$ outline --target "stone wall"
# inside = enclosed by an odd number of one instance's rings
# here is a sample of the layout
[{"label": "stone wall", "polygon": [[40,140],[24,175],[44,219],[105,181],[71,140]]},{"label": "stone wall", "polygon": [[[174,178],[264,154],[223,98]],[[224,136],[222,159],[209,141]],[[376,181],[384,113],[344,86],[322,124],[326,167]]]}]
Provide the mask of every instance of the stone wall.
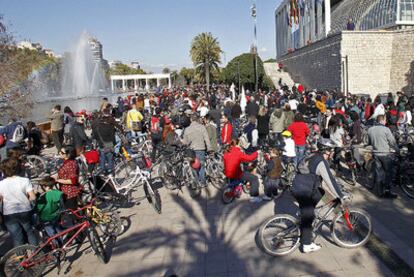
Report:
[{"label": "stone wall", "polygon": [[[374,96],[379,93],[395,92],[401,90],[411,93],[414,86],[414,30],[397,30],[395,31],[345,31],[281,57],[278,61],[284,64],[285,68],[296,82],[303,83],[307,88],[330,89],[345,91],[346,87],[346,73],[348,73],[349,93],[368,93]],[[345,65],[345,57],[348,57],[348,71]]]},{"label": "stone wall", "polygon": [[330,89],[338,89],[341,85],[341,75],[340,48],[341,36],[338,34],[312,44],[295,51],[295,52],[282,57],[277,61],[283,64],[285,69],[289,72],[292,78],[295,82],[304,84],[307,88]]},{"label": "stone wall", "polygon": [[414,89],[414,30],[407,30],[405,31],[395,31],[394,34],[393,48],[392,61],[392,69],[390,75],[391,82],[390,85],[390,91],[398,91],[400,90],[406,93],[411,95]]}]

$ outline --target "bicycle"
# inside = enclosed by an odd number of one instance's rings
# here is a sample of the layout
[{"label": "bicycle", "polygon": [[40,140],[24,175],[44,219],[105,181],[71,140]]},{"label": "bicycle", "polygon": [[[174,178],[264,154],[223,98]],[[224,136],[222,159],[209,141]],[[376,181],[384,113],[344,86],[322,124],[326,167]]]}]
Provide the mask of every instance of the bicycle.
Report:
[{"label": "bicycle", "polygon": [[[368,240],[372,231],[372,225],[370,217],[363,211],[359,209],[344,207],[339,199],[335,199],[315,209],[316,216],[313,225],[313,232],[318,231],[324,223],[330,223],[330,230],[332,238],[337,245],[344,248],[355,248],[364,245]],[[261,248],[266,253],[273,256],[279,256],[291,254],[299,247],[301,231],[300,230],[300,219],[291,215],[285,214],[276,215],[268,219],[260,226],[258,234]],[[315,237],[319,235],[315,232]]]},{"label": "bicycle", "polygon": [[218,188],[221,188],[221,185],[220,185],[225,178],[224,173],[223,161],[222,156],[220,153],[211,153],[207,156],[206,161],[206,178],[207,180]]},{"label": "bicycle", "polygon": [[224,204],[228,204],[232,202],[236,198],[240,198],[242,192],[249,194],[249,189],[250,191],[249,185],[247,182],[240,180],[237,179],[233,180],[228,179],[226,187],[223,189],[222,196],[222,200]]},{"label": "bicycle", "polygon": [[[98,258],[102,263],[106,263],[109,261],[109,257],[105,251],[103,243],[96,229],[96,225],[90,217],[86,215],[81,215],[78,210],[68,210],[64,212],[75,216],[80,222],[69,228],[55,235],[48,238],[38,246],[28,245],[28,244],[16,247],[7,252],[3,258],[4,270],[5,276],[27,276],[34,277],[42,275],[48,265],[55,265],[60,273],[61,263],[65,258],[68,247],[71,246],[75,239],[80,239],[81,235],[82,234],[86,233],[91,244],[91,246]],[[56,241],[63,241],[61,246]]]}]

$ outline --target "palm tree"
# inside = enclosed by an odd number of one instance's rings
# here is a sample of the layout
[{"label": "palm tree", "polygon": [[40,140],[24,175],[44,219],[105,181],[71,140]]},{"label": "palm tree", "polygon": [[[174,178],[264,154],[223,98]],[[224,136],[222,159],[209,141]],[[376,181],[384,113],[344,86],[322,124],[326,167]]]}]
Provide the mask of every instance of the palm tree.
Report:
[{"label": "palm tree", "polygon": [[195,68],[199,73],[204,73],[207,89],[209,91],[210,83],[210,75],[213,70],[218,70],[221,62],[220,55],[222,52],[218,40],[209,32],[205,32],[197,35],[193,40],[191,46],[190,55]]}]

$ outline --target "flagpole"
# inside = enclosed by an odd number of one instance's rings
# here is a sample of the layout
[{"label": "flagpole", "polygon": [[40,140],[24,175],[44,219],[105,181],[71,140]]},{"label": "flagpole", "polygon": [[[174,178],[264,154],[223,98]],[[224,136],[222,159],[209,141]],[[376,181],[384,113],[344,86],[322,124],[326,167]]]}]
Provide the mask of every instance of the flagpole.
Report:
[{"label": "flagpole", "polygon": [[256,0],[254,0],[253,6],[251,8],[251,16],[253,17],[254,27],[254,45],[253,43],[254,51],[254,67],[255,85],[255,90],[257,93],[258,89],[258,81],[257,58],[258,54],[257,39],[257,21],[256,17],[257,13],[256,6]]}]

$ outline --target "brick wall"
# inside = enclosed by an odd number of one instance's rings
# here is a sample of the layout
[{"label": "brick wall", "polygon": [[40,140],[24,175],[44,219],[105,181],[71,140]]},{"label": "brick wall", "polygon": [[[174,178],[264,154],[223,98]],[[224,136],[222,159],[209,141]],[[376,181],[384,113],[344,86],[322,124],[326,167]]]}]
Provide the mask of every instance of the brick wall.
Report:
[{"label": "brick wall", "polygon": [[348,64],[349,92],[354,93],[368,93],[374,96],[379,93],[402,90],[411,92],[414,86],[414,30],[408,30],[404,31],[399,30],[395,31],[357,31],[353,32],[345,31],[281,57],[278,61],[284,64],[286,69],[295,81],[302,83],[308,88],[345,90],[346,86],[346,74],[345,57],[348,56]]}]

